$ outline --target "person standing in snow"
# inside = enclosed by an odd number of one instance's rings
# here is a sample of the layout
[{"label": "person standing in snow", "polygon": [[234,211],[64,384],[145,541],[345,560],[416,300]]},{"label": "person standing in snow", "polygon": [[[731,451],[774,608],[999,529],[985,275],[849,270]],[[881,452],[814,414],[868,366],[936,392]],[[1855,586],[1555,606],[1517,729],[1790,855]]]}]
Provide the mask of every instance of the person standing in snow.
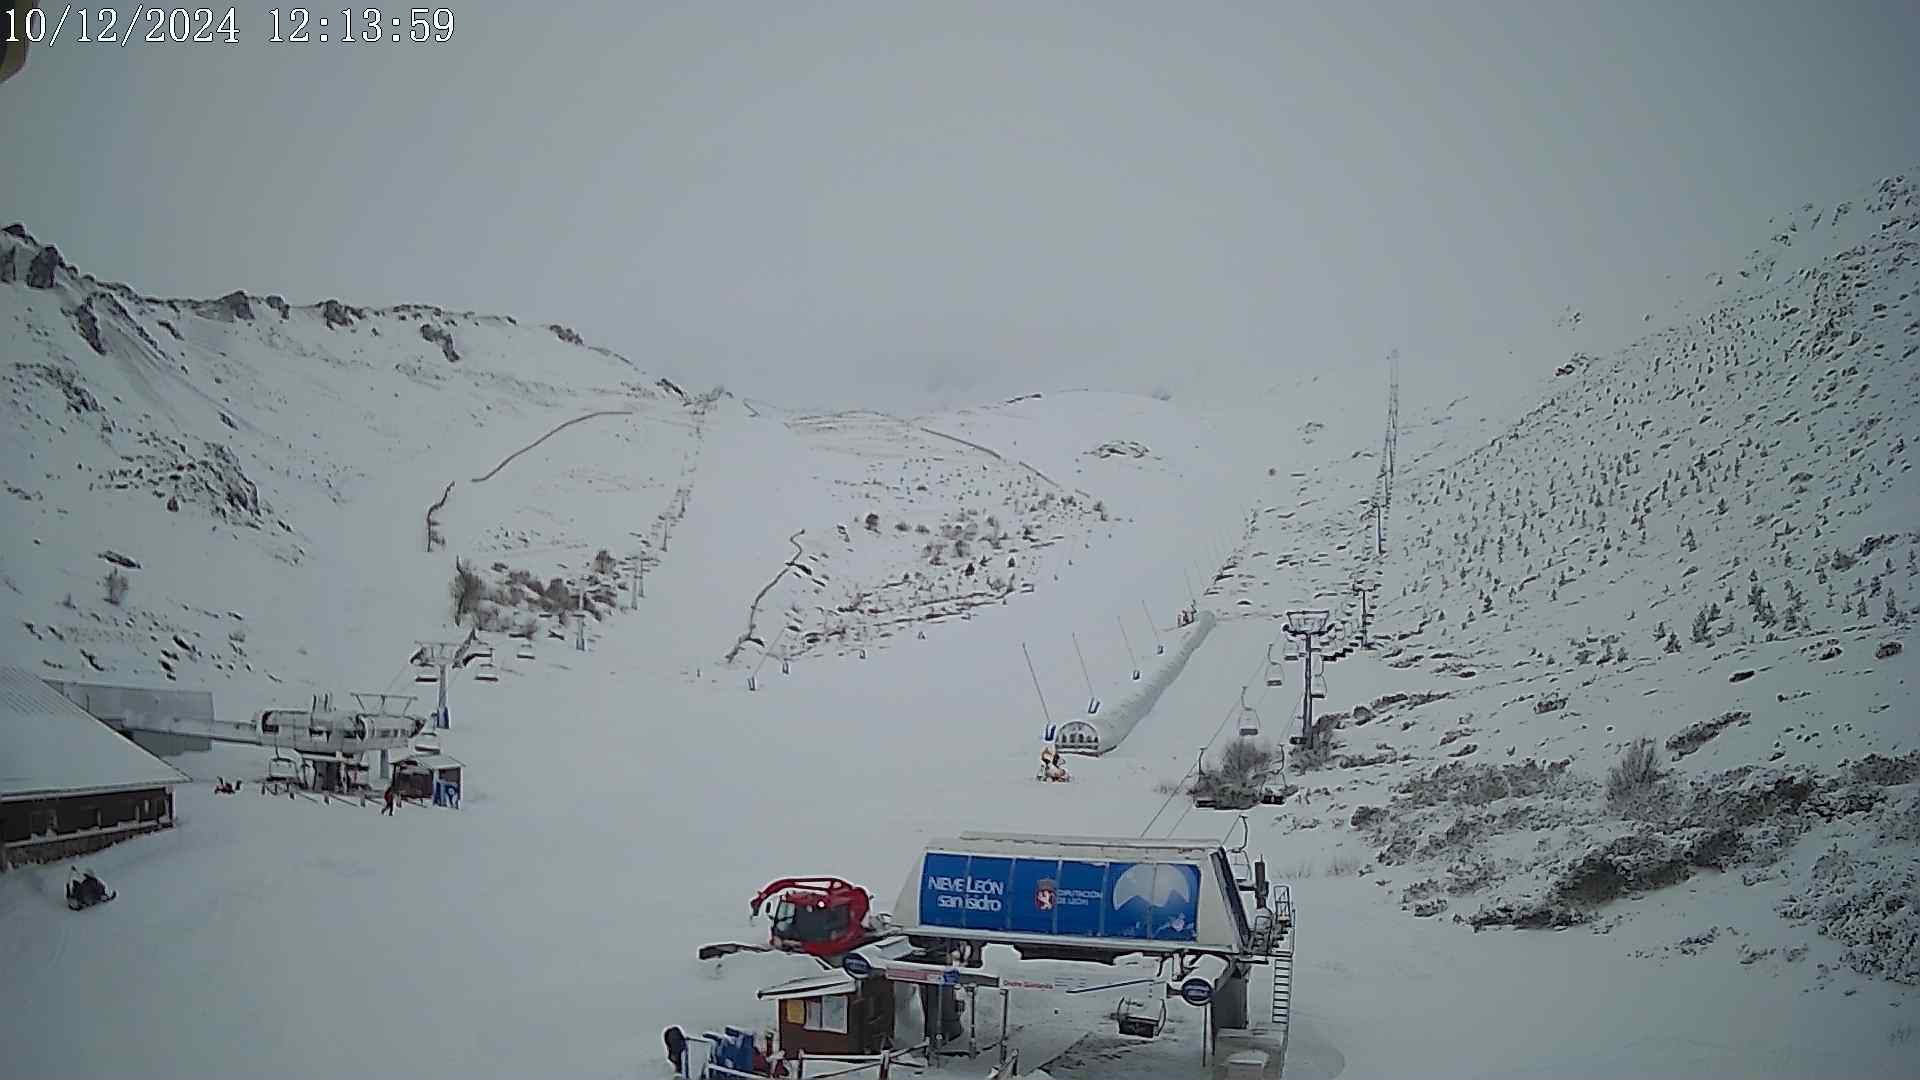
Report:
[{"label": "person standing in snow", "polygon": [[397,797],[397,777],[389,783],[384,795],[384,806],[381,812],[383,816],[390,816],[394,814]]}]

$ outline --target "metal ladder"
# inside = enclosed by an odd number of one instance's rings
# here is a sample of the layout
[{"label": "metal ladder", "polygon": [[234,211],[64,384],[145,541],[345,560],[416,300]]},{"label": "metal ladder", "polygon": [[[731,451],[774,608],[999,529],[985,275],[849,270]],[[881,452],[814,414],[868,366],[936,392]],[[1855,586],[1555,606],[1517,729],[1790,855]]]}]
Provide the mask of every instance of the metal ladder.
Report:
[{"label": "metal ladder", "polygon": [[1270,950],[1272,979],[1271,1021],[1277,1030],[1286,1031],[1290,1022],[1293,958],[1292,948],[1282,948],[1277,944]]}]

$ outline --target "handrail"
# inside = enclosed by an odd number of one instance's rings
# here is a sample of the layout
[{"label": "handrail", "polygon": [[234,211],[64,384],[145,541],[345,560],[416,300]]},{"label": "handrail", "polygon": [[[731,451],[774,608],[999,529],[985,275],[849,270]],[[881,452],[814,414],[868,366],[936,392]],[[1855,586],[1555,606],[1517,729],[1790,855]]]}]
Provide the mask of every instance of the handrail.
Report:
[{"label": "handrail", "polygon": [[[807,1080],[827,1080],[890,1067],[918,1070],[927,1067],[917,1062],[903,1060],[904,1055],[924,1051],[929,1045],[924,1041],[902,1049],[889,1050],[878,1055],[807,1055],[803,1052],[795,1060],[798,1065],[795,1077],[803,1077]],[[704,1078],[743,1078],[747,1080],[765,1080],[758,1074],[743,1072],[708,1061],[698,1075]],[[824,1073],[810,1073],[806,1067],[807,1063],[816,1061],[839,1062],[852,1061],[856,1063],[846,1068]]]}]

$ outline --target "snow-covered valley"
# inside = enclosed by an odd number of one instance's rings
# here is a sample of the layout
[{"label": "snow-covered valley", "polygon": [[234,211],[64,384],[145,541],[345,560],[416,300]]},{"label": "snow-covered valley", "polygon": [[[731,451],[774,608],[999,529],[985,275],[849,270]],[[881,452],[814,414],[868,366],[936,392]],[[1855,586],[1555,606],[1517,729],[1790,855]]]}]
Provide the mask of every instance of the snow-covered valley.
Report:
[{"label": "snow-covered valley", "polygon": [[[1194,403],[1099,391],[1049,392],[932,415],[812,414],[686,383],[672,358],[627,359],[555,326],[421,307],[291,306],[273,296],[161,301],[83,274],[21,228],[0,235],[0,340],[8,383],[0,655],[46,678],[212,690],[222,720],[353,691],[417,691],[410,653],[477,628],[500,646],[499,682],[455,674],[445,746],[468,770],[460,809],[213,793],[214,778],[264,775],[266,751],[232,745],[182,756],[177,827],[88,855],[121,899],[76,916],[61,905],[62,862],[0,874],[0,1051],[10,1075],[663,1075],[661,1028],[767,1027],[757,988],[814,968],[804,957],[695,958],[702,943],[751,937],[746,900],[781,874],[838,874],[891,901],[926,838],[967,830],[1223,838],[1239,818],[1186,799],[1196,755],[1217,756],[1243,699],[1276,753],[1299,724],[1299,673],[1265,678],[1288,609],[1327,606],[1358,633],[1355,581],[1374,581],[1369,648],[1327,664],[1319,756],[1286,755],[1287,801],[1248,809],[1249,835],[1301,912],[1287,1076],[1891,1076],[1920,1073],[1920,722],[1910,628],[1920,600],[1920,488],[1907,443],[1920,423],[1920,193],[1912,176],[1879,184],[1847,210],[1809,208],[1680,312],[1617,353],[1542,357],[1538,382],[1494,397],[1401,401],[1395,486],[1378,545],[1367,502],[1381,492],[1387,380],[1369,365],[1313,392]],[[1011,1022],[1023,1067],[1062,1077],[1200,1075],[1200,1012],[1177,1004],[1153,1042],[1112,1035],[1112,1003],[1021,992]],[[1032,779],[1043,728],[1126,696],[1190,603],[1219,620],[1124,742],[1057,785]],[[1642,738],[1657,760],[1634,776],[1609,777]],[[456,560],[480,580],[457,615]]]}]

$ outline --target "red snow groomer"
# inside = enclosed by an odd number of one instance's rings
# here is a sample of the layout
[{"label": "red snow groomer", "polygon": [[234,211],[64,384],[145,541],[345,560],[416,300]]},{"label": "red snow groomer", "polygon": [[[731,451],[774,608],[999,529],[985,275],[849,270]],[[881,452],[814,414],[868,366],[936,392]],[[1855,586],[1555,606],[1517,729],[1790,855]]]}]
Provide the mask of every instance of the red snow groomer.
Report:
[{"label": "red snow groomer", "polygon": [[885,929],[886,915],[870,916],[872,897],[865,889],[837,877],[786,877],[768,884],[750,902],[750,916],[758,916],[771,900],[769,944],[726,943],[703,946],[698,954],[701,959],[711,959],[742,951],[803,953],[827,962],[867,943]]}]

